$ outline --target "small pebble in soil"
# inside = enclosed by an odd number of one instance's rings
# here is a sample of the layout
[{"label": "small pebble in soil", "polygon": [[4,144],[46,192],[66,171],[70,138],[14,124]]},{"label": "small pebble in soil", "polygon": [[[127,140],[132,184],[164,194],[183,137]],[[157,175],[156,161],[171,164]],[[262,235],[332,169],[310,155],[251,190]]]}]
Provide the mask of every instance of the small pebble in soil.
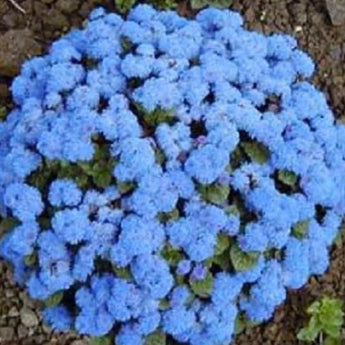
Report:
[{"label": "small pebble in soil", "polygon": [[10,327],[1,327],[0,330],[0,344],[4,342],[6,342],[12,340],[14,336],[14,329]]},{"label": "small pebble in soil", "polygon": [[30,309],[24,307],[24,308],[21,309],[20,314],[21,321],[23,325],[29,328],[35,327],[38,325],[39,321],[37,315]]},{"label": "small pebble in soil", "polygon": [[326,0],[326,5],[331,21],[333,25],[338,26],[345,24],[345,0]]}]

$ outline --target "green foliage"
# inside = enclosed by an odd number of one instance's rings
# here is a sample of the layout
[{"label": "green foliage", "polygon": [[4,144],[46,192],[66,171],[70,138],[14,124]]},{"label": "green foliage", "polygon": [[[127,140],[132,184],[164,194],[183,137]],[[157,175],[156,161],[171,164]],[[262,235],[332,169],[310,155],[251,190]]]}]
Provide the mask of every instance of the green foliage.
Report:
[{"label": "green foliage", "polygon": [[231,243],[231,239],[225,234],[220,233],[217,237],[217,242],[215,250],[215,255],[219,255],[221,254],[229,248]]},{"label": "green foliage", "polygon": [[124,53],[128,53],[134,48],[134,44],[132,42],[128,37],[124,36],[122,36],[121,39],[121,46]]},{"label": "green foliage", "polygon": [[145,123],[150,126],[154,126],[155,127],[162,123],[166,123],[171,124],[175,121],[174,118],[174,110],[172,109],[166,109],[158,108],[151,112],[145,112],[143,116],[144,118]]},{"label": "green foliage", "polygon": [[234,0],[191,0],[191,7],[194,9],[200,9],[207,6],[211,6],[219,8],[228,8],[232,5],[233,1]]},{"label": "green foliage", "polygon": [[116,9],[121,13],[127,13],[132,7],[135,4],[136,0],[115,0]]},{"label": "green foliage", "polygon": [[128,280],[132,279],[132,275],[130,269],[127,267],[118,267],[114,265],[113,268],[113,270],[118,278],[120,278]]},{"label": "green foliage", "polygon": [[161,253],[162,257],[167,261],[170,266],[176,267],[180,261],[184,259],[184,257],[182,253],[179,249],[171,247],[172,246],[166,245],[163,249]]},{"label": "green foliage", "polygon": [[209,271],[205,279],[196,281],[197,280],[190,279],[189,281],[191,289],[194,293],[196,295],[202,298],[206,298],[209,297],[212,291],[213,283],[213,277],[212,275]]},{"label": "green foliage", "polygon": [[117,187],[121,194],[126,194],[132,191],[136,188],[136,184],[133,182],[117,182]]},{"label": "green foliage", "polygon": [[96,145],[95,153],[92,161],[84,163],[79,163],[79,165],[85,174],[90,177],[95,185],[100,188],[105,188],[110,185],[112,178],[112,174],[115,164],[115,160],[111,157],[108,145],[104,144],[105,145]]},{"label": "green foliage", "polygon": [[215,184],[205,185],[199,185],[199,191],[203,200],[213,203],[217,205],[222,205],[227,201],[230,191],[230,189],[229,185],[225,184],[213,183]]},{"label": "green foliage", "polygon": [[30,175],[28,179],[29,184],[37,188],[42,192],[47,192],[47,189],[51,181],[57,178],[67,178],[75,181],[80,188],[86,188],[93,185],[99,188],[104,188],[110,185],[112,178],[112,174],[116,161],[110,154],[109,148],[106,143],[95,143],[95,152],[92,160],[84,162],[73,163],[55,160],[43,162],[40,168]]},{"label": "green foliage", "polygon": [[177,6],[177,2],[174,0],[148,0],[147,2],[158,8],[163,9],[171,9],[176,7]]},{"label": "green foliage", "polygon": [[177,220],[179,217],[179,212],[176,208],[169,212],[163,212],[159,213],[157,217],[160,222],[163,223],[167,223],[171,221]]},{"label": "green foliage", "polygon": [[323,297],[320,301],[314,301],[307,310],[307,312],[311,317],[307,326],[301,329],[297,334],[297,338],[302,341],[311,342],[315,341],[318,336],[327,336],[326,340],[323,344],[334,345],[341,345],[341,330],[344,322],[343,318],[344,314],[342,310],[342,303],[340,300],[327,297]]},{"label": "green foliage", "polygon": [[[114,0],[115,2],[116,8],[120,13],[124,14],[130,11],[131,8],[136,4],[137,0]],[[158,8],[163,9],[171,9],[176,7],[178,3],[174,0],[148,0],[146,2]],[[219,0],[215,2],[221,2],[225,0],[223,0]]]},{"label": "green foliage", "polygon": [[231,152],[229,165],[227,169],[229,173],[230,173],[239,167],[240,167],[243,162],[246,158],[246,155],[240,143],[235,149]]},{"label": "green foliage", "polygon": [[167,299],[161,299],[159,302],[159,310],[163,311],[166,310],[170,308],[170,301]]},{"label": "green foliage", "polygon": [[247,155],[251,160],[260,164],[263,164],[270,159],[270,153],[267,147],[261,143],[253,141],[247,141],[249,142],[245,142],[241,143],[242,146],[244,150]]},{"label": "green foliage", "polygon": [[214,264],[218,266],[224,271],[228,271],[231,267],[230,262],[229,253],[227,250],[222,253],[218,255],[213,256],[212,259],[212,264]]},{"label": "green foliage", "polygon": [[52,307],[56,306],[60,304],[62,300],[64,295],[63,291],[59,291],[61,292],[56,292],[56,293],[52,295],[44,302],[46,307]]},{"label": "green foliage", "polygon": [[224,234],[220,233],[217,237],[217,242],[214,253],[214,256],[206,261],[205,263],[206,267],[211,268],[213,264],[219,266],[222,270],[226,271],[230,269],[230,265],[229,250],[232,241],[230,237]]},{"label": "green foliage", "polygon": [[41,229],[45,229],[46,230],[51,229],[51,221],[50,217],[48,217],[42,216],[38,218],[38,222],[40,226]]},{"label": "green foliage", "polygon": [[26,255],[24,258],[24,262],[26,266],[30,267],[34,266],[37,262],[37,254],[35,253],[31,253],[33,254]]},{"label": "green foliage", "polygon": [[278,173],[278,180],[284,184],[290,187],[294,188],[296,185],[298,178],[298,177],[294,172],[286,170],[279,170]]},{"label": "green foliage", "polygon": [[309,229],[310,221],[308,220],[303,220],[305,221],[300,221],[295,224],[292,228],[292,235],[297,238],[300,239],[302,239],[306,237],[308,233]]},{"label": "green foliage", "polygon": [[111,337],[112,336],[105,336],[101,337],[95,337],[91,338],[91,345],[112,345],[113,343]]},{"label": "green foliage", "polygon": [[235,333],[236,335],[240,334],[244,331],[246,327],[246,323],[245,320],[241,314],[239,315],[238,315],[235,321]]},{"label": "green foliage", "polygon": [[146,337],[145,345],[165,345],[166,343],[166,334],[160,331],[157,331],[151,334]]},{"label": "green foliage", "polygon": [[155,150],[155,157],[156,163],[162,166],[166,161],[166,157],[164,153],[161,149],[157,148]]},{"label": "green foliage", "polygon": [[7,116],[7,110],[5,106],[0,106],[0,122],[5,121]]},{"label": "green foliage", "polygon": [[233,266],[236,271],[243,271],[248,270],[256,266],[257,262],[258,262],[259,254],[258,252],[245,252],[241,250],[238,246],[239,245],[233,244],[230,250],[230,256],[231,262]]},{"label": "green foliage", "polygon": [[0,236],[6,232],[11,230],[13,229],[20,224],[19,221],[15,218],[5,218],[0,220]]},{"label": "green foliage", "polygon": [[240,216],[240,212],[241,213],[239,208],[236,203],[233,203],[233,204],[225,208],[225,210],[226,214],[230,216],[230,215],[239,216]]}]

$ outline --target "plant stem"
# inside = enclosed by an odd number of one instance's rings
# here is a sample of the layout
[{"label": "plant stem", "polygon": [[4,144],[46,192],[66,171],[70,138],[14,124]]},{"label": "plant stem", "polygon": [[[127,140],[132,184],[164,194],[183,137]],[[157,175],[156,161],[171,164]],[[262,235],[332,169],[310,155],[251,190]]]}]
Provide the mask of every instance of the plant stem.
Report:
[{"label": "plant stem", "polygon": [[26,13],[25,9],[20,6],[15,0],[8,0],[15,8],[24,14],[26,14]]}]

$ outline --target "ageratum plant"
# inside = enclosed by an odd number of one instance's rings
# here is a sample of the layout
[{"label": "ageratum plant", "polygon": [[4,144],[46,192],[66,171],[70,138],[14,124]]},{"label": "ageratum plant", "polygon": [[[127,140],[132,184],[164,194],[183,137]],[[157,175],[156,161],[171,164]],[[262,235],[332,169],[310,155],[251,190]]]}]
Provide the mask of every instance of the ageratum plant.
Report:
[{"label": "ageratum plant", "polygon": [[311,58],[299,50],[293,37],[276,34],[269,36],[244,30],[241,15],[227,10],[207,9],[200,12],[194,20],[188,20],[171,11],[159,12],[146,4],[132,10],[126,19],[100,9],[94,10],[85,28],[71,32],[53,44],[48,55],[27,61],[11,87],[16,107],[0,125],[0,181],[3,224],[9,229],[1,243],[1,255],[13,265],[15,280],[24,285],[33,299],[46,301],[47,307],[43,312],[44,319],[60,332],[74,329],[80,333],[99,337],[109,334],[117,345],[138,345],[155,341],[164,344],[165,340],[194,345],[227,345],[233,338],[235,321],[245,317],[254,322],[268,321],[277,306],[285,300],[287,288],[300,288],[311,275],[324,273],[329,264],[328,249],[335,237],[345,212],[345,127],[337,124],[322,94],[308,82],[315,68]]}]

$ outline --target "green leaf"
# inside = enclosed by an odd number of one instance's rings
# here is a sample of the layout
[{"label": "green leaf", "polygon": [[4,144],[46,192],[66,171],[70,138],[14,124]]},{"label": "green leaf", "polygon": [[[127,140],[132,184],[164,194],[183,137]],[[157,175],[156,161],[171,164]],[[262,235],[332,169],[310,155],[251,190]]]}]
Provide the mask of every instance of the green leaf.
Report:
[{"label": "green leaf", "polygon": [[163,151],[157,148],[156,150],[155,148],[155,159],[157,164],[162,165],[163,165],[166,160],[166,159],[165,155]]},{"label": "green leaf", "polygon": [[228,235],[220,233],[217,236],[217,242],[215,250],[215,255],[219,255],[221,254],[230,247],[231,241]]},{"label": "green leaf", "polygon": [[191,7],[194,9],[200,9],[204,7],[209,6],[220,8],[228,8],[232,5],[233,1],[234,0],[191,0]]},{"label": "green leaf", "polygon": [[86,58],[84,65],[88,71],[95,69],[98,65],[99,61],[96,59],[90,58]]},{"label": "green leaf", "polygon": [[226,214],[230,216],[230,215],[239,216],[241,212],[240,212],[239,208],[236,204],[232,204],[232,205],[227,207],[224,209]]},{"label": "green leaf", "polygon": [[44,302],[46,307],[52,307],[56,306],[60,304],[62,300],[64,295],[63,291],[58,291],[60,292],[57,292],[52,295]]},{"label": "green leaf", "polygon": [[37,253],[33,252],[35,253],[29,254],[31,255],[26,255],[24,258],[24,262],[26,266],[30,267],[34,266],[37,262]]},{"label": "green leaf", "polygon": [[314,340],[320,332],[329,336],[329,337],[326,343],[333,344],[338,344],[341,337],[341,330],[343,323],[343,319],[342,302],[338,299],[333,299],[328,297],[324,297],[319,301],[315,301],[307,310],[308,314],[312,315],[308,325],[299,332],[298,337],[301,340],[310,341],[314,341]]},{"label": "green leaf", "polygon": [[324,333],[331,337],[331,338],[338,339],[340,338],[341,334],[341,328],[339,326],[330,324],[324,325],[324,323],[322,328]]},{"label": "green leaf", "polygon": [[321,330],[321,326],[319,323],[316,315],[314,315],[310,320],[308,325],[300,330],[297,335],[297,338],[302,341],[306,341],[311,342],[315,340]]},{"label": "green leaf", "polygon": [[127,86],[128,88],[133,90],[134,89],[138,88],[143,85],[144,81],[143,79],[136,77],[132,77],[127,80]]},{"label": "green leaf", "polygon": [[51,229],[51,221],[50,217],[39,217],[38,220],[39,226],[40,224],[41,229],[47,229],[45,230]]},{"label": "green leaf", "polygon": [[323,332],[333,338],[340,338],[341,328],[344,322],[343,317],[342,304],[341,300],[324,297],[321,302],[320,310],[318,316],[319,321],[322,327]]},{"label": "green leaf", "polygon": [[178,275],[178,273],[175,277],[176,284],[179,286],[184,285],[185,283],[185,276],[181,275]]},{"label": "green leaf", "polygon": [[120,278],[128,280],[132,279],[132,275],[130,269],[127,267],[121,267],[113,266],[113,270],[118,278]]},{"label": "green leaf", "polygon": [[171,9],[176,7],[177,6],[177,2],[174,0],[150,0],[149,2],[153,5],[159,8],[164,9]]},{"label": "green leaf", "polygon": [[93,174],[93,167],[91,162],[79,162],[78,165],[83,171],[85,173],[90,176],[94,175]]},{"label": "green leaf", "polygon": [[238,315],[235,321],[235,334],[237,335],[241,333],[245,330],[246,326],[246,324],[241,315]]},{"label": "green leaf", "polygon": [[227,200],[230,192],[230,188],[229,185],[225,184],[221,184],[215,183],[217,184],[205,185],[199,185],[199,191],[203,200],[213,203],[217,205],[223,205]]},{"label": "green leaf", "polygon": [[209,297],[212,291],[213,283],[213,277],[212,275],[209,271],[205,279],[198,281],[191,279],[189,281],[191,289],[194,293],[196,295],[202,298],[206,298]]},{"label": "green leaf", "polygon": [[132,41],[127,37],[126,36],[122,36],[121,39],[121,46],[124,53],[128,53],[129,52],[133,49],[134,45]]},{"label": "green leaf", "polygon": [[132,7],[135,4],[136,0],[115,0],[115,4],[117,9],[120,13],[127,13]]},{"label": "green leaf", "polygon": [[121,194],[126,194],[134,190],[136,186],[135,182],[117,182],[117,187]]},{"label": "green leaf", "polygon": [[89,180],[87,176],[85,175],[82,175],[75,177],[75,179],[74,179],[79,188],[83,188],[81,189],[88,187],[89,183]]},{"label": "green leaf", "polygon": [[218,265],[223,271],[228,271],[230,268],[230,260],[229,256],[228,251],[224,251],[222,254],[213,256],[212,259],[212,264]]},{"label": "green leaf", "polygon": [[157,126],[162,123],[166,123],[171,124],[175,121],[174,118],[174,113],[175,115],[174,109],[166,109],[158,108],[152,112],[145,112],[144,115],[144,121],[150,126]]},{"label": "green leaf", "polygon": [[252,141],[254,142],[245,142],[241,143],[242,146],[245,152],[251,160],[256,162],[260,164],[264,164],[270,157],[270,153],[267,147],[262,144],[258,142]]},{"label": "green leaf", "polygon": [[108,187],[111,183],[112,178],[112,174],[111,171],[105,170],[104,171],[100,171],[96,173],[93,177],[93,181],[96,186],[100,188],[104,188]]},{"label": "green leaf", "polygon": [[111,345],[113,344],[111,336],[104,336],[102,337],[95,337],[91,338],[91,345]]},{"label": "green leaf", "polygon": [[256,266],[260,254],[257,252],[245,252],[240,249],[235,243],[231,248],[230,251],[230,258],[233,266],[236,271],[243,271],[251,269]]},{"label": "green leaf", "polygon": [[160,331],[157,331],[151,334],[146,337],[145,345],[165,345],[166,343],[166,334]]},{"label": "green leaf", "polygon": [[291,187],[295,187],[298,179],[298,177],[294,172],[286,170],[279,170],[278,173],[278,180],[284,184]]},{"label": "green leaf", "polygon": [[177,220],[179,217],[179,212],[176,208],[169,212],[162,212],[157,215],[158,220],[162,223],[168,223],[168,222]]},{"label": "green leaf", "polygon": [[180,261],[184,259],[183,253],[178,249],[167,245],[163,248],[161,254],[166,261],[167,261],[170,266],[176,267]]},{"label": "green leaf", "polygon": [[7,114],[7,110],[5,106],[0,106],[0,122],[5,121]]},{"label": "green leaf", "polygon": [[324,345],[342,345],[342,342],[340,338],[334,339],[336,338],[327,337],[323,344]]},{"label": "green leaf", "polygon": [[300,221],[295,224],[292,228],[292,235],[297,238],[300,239],[302,239],[306,237],[308,233],[309,230],[310,220],[303,220],[305,221]]},{"label": "green leaf", "polygon": [[230,156],[230,163],[227,169],[228,172],[230,173],[236,169],[245,161],[246,157],[245,153],[241,145],[239,144],[232,152]]},{"label": "green leaf", "polygon": [[170,301],[167,299],[161,299],[159,302],[159,310],[163,311],[166,310],[170,308]]},{"label": "green leaf", "polygon": [[0,236],[6,232],[13,229],[21,223],[15,218],[5,218],[0,221]]},{"label": "green leaf", "polygon": [[320,311],[321,303],[320,301],[316,301],[312,303],[307,309],[307,313],[310,315],[317,315]]}]

